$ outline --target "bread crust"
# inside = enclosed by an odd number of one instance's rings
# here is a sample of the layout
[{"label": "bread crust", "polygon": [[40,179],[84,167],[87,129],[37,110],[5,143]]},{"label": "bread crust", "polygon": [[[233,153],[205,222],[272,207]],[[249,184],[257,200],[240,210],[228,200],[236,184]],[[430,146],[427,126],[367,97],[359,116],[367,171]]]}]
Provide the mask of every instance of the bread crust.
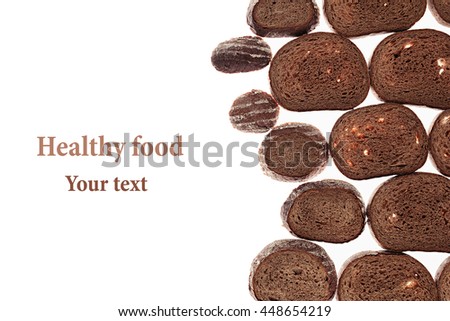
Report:
[{"label": "bread crust", "polygon": [[284,239],[282,240],[277,240],[269,244],[262,249],[252,262],[250,271],[249,282],[249,291],[255,300],[260,300],[255,293],[254,277],[260,264],[268,257],[272,254],[290,250],[291,251],[299,251],[308,253],[316,257],[320,262],[326,271],[328,278],[328,296],[321,299],[324,300],[332,300],[335,294],[337,285],[337,276],[335,267],[333,262],[324,249],[320,246],[314,243],[305,240],[293,239]]},{"label": "bread crust", "polygon": [[448,257],[439,267],[436,274],[436,282],[438,290],[439,295],[439,299],[443,301],[450,301],[450,257]]},{"label": "bread crust", "polygon": [[[284,227],[294,236],[306,239],[318,241],[323,241],[333,243],[344,243],[353,240],[359,236],[364,229],[365,223],[365,206],[361,195],[357,189],[352,185],[344,181],[331,179],[306,183],[295,188],[284,203],[281,209],[281,217]],[[350,236],[345,237],[333,235],[335,233],[332,233],[336,227],[334,222],[330,221],[325,224],[321,224],[323,229],[329,229],[329,233],[324,237],[317,234],[314,236],[310,236],[315,233],[315,229],[310,227],[311,233],[310,235],[306,235],[300,232],[296,232],[289,224],[289,216],[296,200],[307,191],[316,190],[323,195],[327,189],[337,190],[343,192],[349,192],[353,197],[352,201],[356,202],[360,209],[358,213],[354,214],[359,217],[354,218],[359,226],[355,226],[347,227],[357,230]]]},{"label": "bread crust", "polygon": [[386,103],[387,104],[374,105],[360,108],[347,112],[338,119],[333,127],[330,137],[330,151],[334,162],[343,175],[351,179],[360,180],[390,175],[396,175],[413,173],[425,164],[428,154],[428,137],[426,131],[417,115],[407,107],[398,104]]},{"label": "bread crust", "polygon": [[[434,301],[438,299],[437,289],[434,281],[431,275],[424,265],[409,255],[402,253],[386,251],[365,251],[356,254],[347,259],[343,265],[339,273],[339,278],[336,296],[338,301],[386,301],[401,300]],[[372,264],[377,260],[379,261],[388,259],[384,265],[373,267],[376,269],[371,274],[367,268],[363,271],[357,269],[356,265],[361,262]],[[391,265],[394,263],[399,268],[395,269]],[[353,287],[348,287],[349,283]],[[408,266],[400,266],[406,264]]]},{"label": "bread crust", "polygon": [[439,115],[435,121],[432,128],[430,133],[429,146],[432,161],[434,165],[439,171],[442,175],[450,176],[450,110],[446,110]]},{"label": "bread crust", "polygon": [[406,175],[393,177],[378,187],[368,205],[367,212],[368,224],[374,236],[382,248],[393,251],[450,252],[450,180],[443,176],[431,173],[419,172]]},{"label": "bread crust", "polygon": [[438,22],[445,26],[450,26],[450,1],[448,0],[429,0],[429,7],[431,12]]},{"label": "bread crust", "polygon": [[450,66],[450,36],[446,33],[430,29],[422,29],[399,32],[387,37],[378,45],[373,54],[369,68],[372,86],[377,95],[384,101],[405,104],[422,105],[434,108],[445,109],[450,109]]},{"label": "bread crust", "polygon": [[[296,37],[310,32],[319,24],[319,10],[315,1],[311,0],[295,0],[295,2],[304,3],[309,9],[307,18],[303,22],[293,25],[287,25],[275,27],[266,25],[258,21],[257,17],[255,17],[255,12],[258,6],[264,5],[262,0],[251,0],[247,12],[247,22],[253,32],[258,35],[264,37]],[[307,11],[305,8],[303,11]]]},{"label": "bread crust", "polygon": [[273,127],[274,127],[277,121],[279,113],[279,107],[271,95],[263,91],[255,89],[238,97],[233,103],[229,113],[230,122],[234,128],[244,132],[255,133],[263,133],[268,131]]},{"label": "bread crust", "polygon": [[239,73],[256,71],[268,66],[272,58],[272,54],[270,46],[260,37],[254,36],[243,36],[241,37],[235,37],[220,43],[217,46],[213,51],[211,57],[211,62],[217,71],[230,74],[235,73]]},{"label": "bread crust", "polygon": [[413,26],[425,13],[427,2],[426,0],[398,1],[385,1],[363,0],[358,1],[346,0],[324,0],[324,13],[333,29],[338,33],[347,37],[355,37],[374,33],[398,31],[406,30]]},{"label": "bread crust", "polygon": [[[266,136],[260,146],[259,151],[259,160],[263,173],[276,180],[288,182],[298,182],[305,181],[319,174],[325,167],[329,159],[328,150],[328,146],[326,140],[318,128],[308,124],[291,122],[274,127]],[[278,142],[278,137],[290,133],[299,133],[296,135],[305,137],[307,141],[302,146],[302,150],[293,149],[293,153],[300,153],[302,156],[299,163],[294,167],[304,174],[296,174],[294,169],[292,174],[289,172],[291,167],[287,167],[286,163],[290,161],[287,157],[283,157],[284,163],[282,164],[277,163],[272,166],[269,164],[270,160],[267,159],[266,153],[275,154],[275,158],[279,156],[278,152],[272,153],[273,146],[281,148],[283,143],[287,142],[291,143],[291,140]],[[316,158],[313,160],[303,159],[303,156],[309,157],[310,153],[303,155],[303,149],[308,148],[307,144],[311,144],[310,149],[314,149]]]},{"label": "bread crust", "polygon": [[361,104],[367,96],[370,86],[370,80],[366,61],[360,50],[348,39],[334,33],[318,32],[301,36],[287,43],[276,53],[271,63],[269,71],[270,84],[273,97],[284,108],[293,111],[331,110],[349,110]]}]

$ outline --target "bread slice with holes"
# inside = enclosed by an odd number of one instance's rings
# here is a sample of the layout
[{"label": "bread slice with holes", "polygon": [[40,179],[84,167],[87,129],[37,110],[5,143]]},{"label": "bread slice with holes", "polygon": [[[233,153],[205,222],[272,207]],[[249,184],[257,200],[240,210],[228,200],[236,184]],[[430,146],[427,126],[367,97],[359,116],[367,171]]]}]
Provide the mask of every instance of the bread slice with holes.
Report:
[{"label": "bread slice with holes", "polygon": [[377,47],[373,55],[370,66],[371,83],[376,93],[384,101],[427,106],[442,109],[450,109],[450,36],[442,31],[427,29],[399,32],[385,38]]},{"label": "bread slice with holes", "polygon": [[426,131],[420,120],[412,110],[400,104],[388,103],[364,107],[349,111],[339,118],[332,129],[330,137],[330,151],[336,165],[341,172],[349,178],[359,180],[390,175],[408,174],[414,172],[423,166],[427,159],[428,153],[428,140]]},{"label": "bread slice with holes", "polygon": [[444,261],[438,269],[436,276],[436,281],[440,300],[445,301],[450,301],[450,257]]},{"label": "bread slice with holes", "polygon": [[251,0],[247,13],[247,22],[253,32],[260,36],[267,37],[284,37],[299,36],[312,30],[317,25],[319,18],[319,12],[314,0]]},{"label": "bread slice with holes", "polygon": [[446,25],[450,25],[450,0],[430,0],[430,7],[431,11],[438,21]]},{"label": "bread slice with holes", "polygon": [[263,301],[322,301],[331,300],[334,296],[336,290],[337,278],[334,264],[323,248],[311,242],[303,240],[294,240],[281,240],[275,241],[265,247],[256,257],[252,263],[249,281],[249,287],[251,294],[256,300]]},{"label": "bread slice with holes", "polygon": [[446,110],[439,115],[435,121],[430,134],[430,152],[435,165],[440,172],[446,176],[450,176],[450,110]]},{"label": "bread slice with holes", "polygon": [[303,123],[286,123],[275,127],[266,135],[260,146],[259,151],[259,161],[264,174],[274,179],[281,181],[300,182],[311,178],[320,173],[325,167],[329,158],[327,142],[320,130],[311,125]]},{"label": "bread slice with holes", "polygon": [[344,267],[340,274],[337,293],[337,299],[341,301],[434,301],[438,300],[437,288],[432,276],[426,268],[419,261],[408,255],[399,253],[387,252],[362,252],[350,258],[344,265]]},{"label": "bread slice with holes", "polygon": [[295,236],[306,239],[334,243],[343,243],[351,241],[361,234],[364,228],[365,222],[365,207],[360,194],[353,185],[343,181],[337,180],[324,180],[321,181],[305,183],[294,189],[282,207],[281,215],[284,226]]},{"label": "bread slice with holes", "polygon": [[402,31],[410,28],[424,15],[427,4],[427,0],[393,1],[377,1],[369,0],[359,1],[337,0],[324,0],[324,11],[328,21],[334,30],[341,35],[348,37],[352,37],[381,32]]},{"label": "bread slice with holes", "polygon": [[373,234],[383,248],[394,251],[450,252],[450,180],[443,176],[429,173],[415,173],[407,175],[394,177],[380,186],[374,195],[367,209],[368,222]]},{"label": "bread slice with holes", "polygon": [[359,49],[349,40],[336,34],[320,32],[309,34],[299,37],[283,46],[275,55],[270,66],[269,75],[272,93],[276,101],[284,108],[293,111],[330,110],[346,110],[354,108],[364,101],[369,91],[369,79],[366,61]]}]

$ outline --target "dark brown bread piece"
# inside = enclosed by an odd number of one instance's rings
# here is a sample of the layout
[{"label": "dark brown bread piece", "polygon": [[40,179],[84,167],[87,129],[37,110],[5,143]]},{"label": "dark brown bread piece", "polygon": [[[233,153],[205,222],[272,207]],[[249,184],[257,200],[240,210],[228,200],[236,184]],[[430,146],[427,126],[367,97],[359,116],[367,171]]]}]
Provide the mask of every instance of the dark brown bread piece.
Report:
[{"label": "dark brown bread piece", "polygon": [[337,277],[334,264],[323,248],[313,243],[303,240],[278,240],[266,246],[257,256],[252,263],[249,281],[249,288],[252,295],[256,300],[263,301],[323,301],[332,299],[336,291]]},{"label": "dark brown bread piece", "polygon": [[251,0],[247,14],[247,22],[253,32],[260,36],[267,37],[282,37],[299,36],[312,30],[317,25],[319,17],[319,11],[314,1],[310,0]]},{"label": "dark brown bread piece", "polygon": [[344,268],[340,274],[337,295],[337,299],[341,301],[434,301],[438,300],[437,290],[436,285],[429,271],[418,261],[409,255],[389,252],[363,252],[352,257],[345,263]]},{"label": "dark brown bread piece", "polygon": [[281,215],[284,226],[294,235],[305,239],[335,243],[342,243],[350,241],[360,235],[364,228],[365,220],[365,208],[360,193],[350,184],[346,182],[337,180],[324,180],[322,181],[306,183],[293,190],[291,194],[284,204],[281,211]]},{"label": "dark brown bread piece", "polygon": [[270,63],[272,56],[271,50],[268,44],[261,37],[245,36],[243,37],[233,38],[219,44],[214,50],[211,57],[211,61],[214,67],[219,71],[226,73],[237,73],[254,71],[262,69]]},{"label": "dark brown bread piece", "polygon": [[427,159],[428,153],[428,140],[426,131],[420,120],[410,109],[398,104],[388,103],[355,109],[346,113],[339,118],[333,128],[330,137],[330,150],[336,165],[343,174],[352,179],[359,180],[389,175],[395,175],[412,173],[423,166]]},{"label": "dark brown bread piece", "polygon": [[414,0],[406,1],[402,0],[392,1],[385,1],[363,0],[358,1],[344,0],[324,0],[324,11],[328,21],[336,32],[344,36],[349,37],[359,36],[374,33],[406,30],[413,26],[425,13],[427,2],[426,0]]},{"label": "dark brown bread piece", "polygon": [[438,269],[436,277],[436,281],[440,300],[445,301],[450,301],[450,257],[444,261]]},{"label": "dark brown bread piece", "polygon": [[370,85],[367,64],[360,50],[349,40],[336,34],[320,32],[302,36],[291,41],[282,47],[275,55],[270,66],[269,75],[272,93],[276,101],[283,107],[289,110],[296,111],[325,110],[346,110],[354,108],[364,101],[368,93]]},{"label": "dark brown bread piece", "polygon": [[383,248],[394,251],[416,251],[439,252],[450,252],[450,180],[442,176],[429,173],[415,173],[407,175],[395,177],[380,186],[374,195],[367,209],[368,222],[375,237]]},{"label": "dark brown bread piece", "polygon": [[435,17],[442,23],[448,25],[450,24],[450,0],[430,0],[430,8]]},{"label": "dark brown bread piece", "polygon": [[253,90],[240,96],[234,101],[229,114],[230,120],[234,128],[244,132],[259,133],[267,132],[276,124],[279,113],[279,106],[272,97],[272,96],[260,90]]},{"label": "dark brown bread piece", "polygon": [[385,101],[426,106],[443,109],[450,109],[450,36],[442,32],[428,29],[422,30],[413,30],[396,33],[384,39],[377,47],[372,58],[370,68],[371,81],[373,88],[380,98]]},{"label": "dark brown bread piece", "polygon": [[324,169],[328,160],[328,147],[325,139],[319,130],[315,127],[311,125],[302,123],[287,123],[282,125],[274,127],[266,136],[261,145],[259,151],[259,159],[264,173],[273,178],[282,181],[304,181],[316,175]]},{"label": "dark brown bread piece", "polygon": [[434,124],[430,133],[430,151],[434,162],[438,170],[443,174],[450,177],[450,110],[446,110],[439,115]]}]

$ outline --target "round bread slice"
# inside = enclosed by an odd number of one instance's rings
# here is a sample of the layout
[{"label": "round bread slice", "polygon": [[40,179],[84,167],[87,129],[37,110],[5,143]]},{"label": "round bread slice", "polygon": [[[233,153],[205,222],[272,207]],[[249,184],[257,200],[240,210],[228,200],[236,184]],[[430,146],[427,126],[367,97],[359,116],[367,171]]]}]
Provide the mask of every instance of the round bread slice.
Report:
[{"label": "round bread slice", "polygon": [[253,32],[260,36],[267,37],[282,37],[299,36],[312,30],[317,25],[319,18],[319,12],[314,0],[251,0],[247,14],[247,22]]},{"label": "round bread slice", "polygon": [[435,165],[440,172],[446,176],[450,176],[450,110],[446,110],[439,115],[434,124],[430,133],[430,137],[429,141],[430,147],[430,151]]},{"label": "round bread slice", "polygon": [[348,178],[359,180],[389,175],[396,175],[413,173],[425,164],[428,154],[428,139],[426,131],[419,118],[407,107],[397,104],[388,103],[355,109],[344,114],[338,119],[333,128],[330,137],[330,146],[331,154],[338,169]]},{"label": "round bread slice", "polygon": [[378,45],[373,55],[370,66],[370,75],[373,88],[380,98],[385,101],[426,106],[443,109],[450,109],[450,36],[444,32],[428,29],[399,32],[387,37]]},{"label": "round bread slice", "polygon": [[263,172],[267,175],[275,179],[282,181],[304,181],[316,175],[324,169],[328,160],[328,148],[325,138],[317,128],[311,125],[302,123],[286,123],[282,125],[274,127],[266,136],[259,148],[259,159]]},{"label": "round bread slice", "polygon": [[253,90],[240,96],[234,101],[229,113],[230,120],[233,127],[243,132],[258,133],[263,133],[269,131],[276,124],[279,113],[279,106],[272,97],[272,96],[260,90]]},{"label": "round bread slice", "polygon": [[440,175],[428,173],[415,173],[407,175],[394,177],[380,186],[372,198],[367,210],[368,222],[375,237],[383,248],[394,251],[416,251],[439,252],[450,252],[450,180]]},{"label": "round bread slice", "polygon": [[385,252],[363,252],[352,257],[346,262],[342,271],[340,274],[337,293],[337,299],[341,301],[437,301],[438,297],[436,285],[430,273],[419,261],[408,255],[399,253]]},{"label": "round bread slice", "polygon": [[438,269],[436,277],[436,281],[440,300],[445,301],[450,301],[450,257],[444,261]]},{"label": "round bread slice", "polygon": [[450,0],[430,0],[430,7],[431,11],[438,21],[446,25],[450,25]]},{"label": "round bread slice", "polygon": [[334,264],[323,248],[313,243],[303,240],[278,240],[266,246],[257,256],[253,261],[249,279],[249,288],[252,295],[256,300],[263,301],[324,301],[332,299],[336,291],[337,277]]},{"label": "round bread slice", "polygon": [[377,1],[369,0],[355,1],[333,0],[324,0],[324,9],[325,15],[330,24],[335,31],[343,36],[350,37],[358,36],[381,32],[399,31],[408,29],[414,25],[424,14],[427,6],[427,0],[393,1]]},{"label": "round bread slice", "polygon": [[276,101],[283,107],[292,111],[331,110],[346,110],[354,108],[364,101],[368,93],[370,85],[367,64],[360,50],[349,40],[339,35],[331,33],[320,32],[305,35],[297,38],[284,45],[275,55],[270,66],[269,75],[272,93]]},{"label": "round bread slice", "polygon": [[365,208],[360,194],[353,185],[343,181],[335,180],[324,180],[315,182],[306,183],[293,190],[289,197],[284,204],[281,211],[281,215],[284,226],[294,235],[301,238],[318,241],[323,241],[333,243],[342,243],[350,241],[360,235],[364,228],[365,222]]}]

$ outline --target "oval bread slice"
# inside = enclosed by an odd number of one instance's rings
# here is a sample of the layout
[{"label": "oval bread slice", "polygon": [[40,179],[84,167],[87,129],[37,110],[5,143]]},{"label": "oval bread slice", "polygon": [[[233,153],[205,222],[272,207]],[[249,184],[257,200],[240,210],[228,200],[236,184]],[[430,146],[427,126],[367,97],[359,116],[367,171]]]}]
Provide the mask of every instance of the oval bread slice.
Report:
[{"label": "oval bread slice", "polygon": [[353,185],[343,181],[335,180],[325,180],[315,182],[305,183],[294,189],[284,204],[281,211],[281,215],[284,226],[294,235],[301,238],[318,241],[323,241],[333,243],[344,243],[352,240],[359,236],[364,229],[365,221],[365,208],[360,194]]},{"label": "oval bread slice", "polygon": [[427,0],[393,1],[382,1],[366,0],[356,1],[334,0],[324,0],[324,11],[328,21],[336,32],[344,36],[349,37],[359,36],[374,33],[406,30],[413,26],[424,14],[426,9],[427,4]]},{"label": "oval bread slice", "polygon": [[257,255],[252,264],[249,281],[249,288],[252,295],[256,300],[263,301],[323,301],[332,299],[336,290],[337,278],[335,268],[333,262],[323,248],[311,242],[303,240],[278,240],[268,245]]},{"label": "oval bread slice", "polygon": [[318,32],[301,36],[284,45],[275,55],[270,66],[269,75],[272,93],[276,101],[284,108],[293,111],[330,110],[346,110],[354,108],[364,101],[368,93],[370,85],[367,65],[364,57],[359,49],[348,39],[333,33]]},{"label": "oval bread slice", "polygon": [[450,176],[450,110],[446,110],[439,115],[434,123],[434,124],[430,133],[429,146],[430,144],[430,152],[435,165],[440,172],[446,176]]},{"label": "oval bread slice", "polygon": [[375,237],[383,248],[394,251],[416,251],[439,252],[450,252],[450,180],[443,176],[429,173],[416,173],[407,175],[394,177],[380,186],[374,195],[368,207],[367,213],[369,225]]},{"label": "oval bread slice", "polygon": [[443,109],[450,109],[450,36],[446,33],[430,29],[412,30],[396,33],[385,38],[376,48],[370,64],[370,75],[373,88],[380,98],[384,101],[425,106]]},{"label": "oval bread slice", "polygon": [[424,165],[428,156],[428,139],[426,131],[420,120],[413,111],[402,105],[390,103],[359,108],[348,112],[341,116],[334,125],[330,137],[330,151],[336,165],[341,172],[349,178],[359,180],[390,175],[396,175],[413,173]]},{"label": "oval bread slice", "polygon": [[418,261],[409,255],[390,252],[363,252],[352,257],[346,262],[340,275],[337,293],[338,300],[343,301],[434,301],[438,299],[436,284],[428,270]]}]

